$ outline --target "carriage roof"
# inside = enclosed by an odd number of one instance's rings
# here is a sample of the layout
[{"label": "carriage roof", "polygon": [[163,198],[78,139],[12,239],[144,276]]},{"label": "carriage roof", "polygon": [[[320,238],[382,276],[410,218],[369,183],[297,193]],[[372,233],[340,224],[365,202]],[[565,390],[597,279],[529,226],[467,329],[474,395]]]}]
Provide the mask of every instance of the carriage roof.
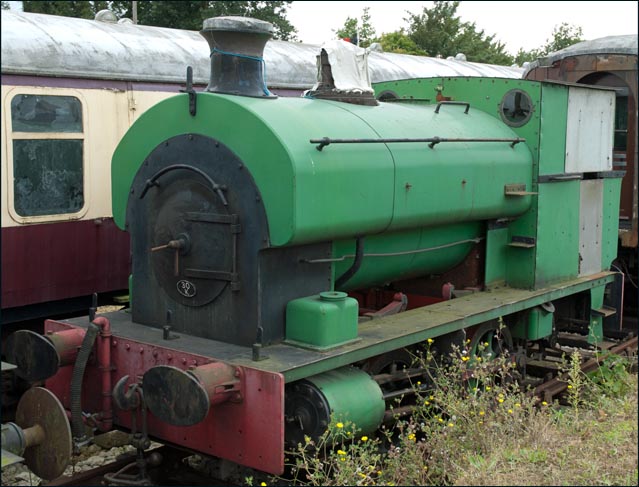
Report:
[{"label": "carriage roof", "polygon": [[[207,84],[210,69],[208,44],[198,32],[123,23],[115,23],[66,17],[2,10],[2,73],[27,75],[172,83],[184,83],[186,66],[192,66],[194,83]],[[523,70],[518,68],[410,55],[370,52],[369,65],[372,82],[389,81],[421,77],[454,76],[520,78]],[[271,40],[265,50],[266,79],[270,87],[298,89],[309,89],[316,81],[317,73],[316,62],[319,46],[301,43]]]},{"label": "carriage roof", "polygon": [[551,53],[545,57],[537,60],[531,63],[524,74],[524,77],[531,71],[536,68],[550,66],[554,63],[562,60],[566,58],[585,55],[632,55],[637,56],[638,46],[638,37],[636,33],[632,35],[624,35],[608,36],[592,40],[580,42],[558,51]]}]

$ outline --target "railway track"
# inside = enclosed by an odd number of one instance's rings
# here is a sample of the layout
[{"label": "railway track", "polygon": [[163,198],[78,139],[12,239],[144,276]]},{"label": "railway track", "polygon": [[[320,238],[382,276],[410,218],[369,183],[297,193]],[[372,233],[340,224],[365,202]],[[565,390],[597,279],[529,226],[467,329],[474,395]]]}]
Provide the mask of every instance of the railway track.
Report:
[{"label": "railway track", "polygon": [[121,456],[114,461],[97,467],[70,475],[66,475],[39,485],[50,487],[101,485],[141,486],[148,485],[176,486],[225,485],[229,484],[191,468],[185,460],[191,454],[183,450],[164,445],[145,453],[146,463],[143,476],[139,476],[139,462],[136,453],[132,452]]},{"label": "railway track", "polygon": [[[582,357],[581,371],[587,373],[592,371],[603,362],[605,358],[611,354],[630,356],[634,353],[635,361],[638,342],[638,337],[633,333],[628,333],[624,338],[614,341],[606,340],[597,347],[587,347],[587,341],[583,340],[580,347],[580,341],[566,336],[560,338],[560,345],[563,338],[573,350],[559,347],[567,354],[577,349]],[[545,360],[532,363],[537,371],[546,372],[546,379],[531,392],[548,403],[567,390],[568,382],[568,373],[558,373],[558,360]],[[636,371],[636,362],[634,366]]]}]

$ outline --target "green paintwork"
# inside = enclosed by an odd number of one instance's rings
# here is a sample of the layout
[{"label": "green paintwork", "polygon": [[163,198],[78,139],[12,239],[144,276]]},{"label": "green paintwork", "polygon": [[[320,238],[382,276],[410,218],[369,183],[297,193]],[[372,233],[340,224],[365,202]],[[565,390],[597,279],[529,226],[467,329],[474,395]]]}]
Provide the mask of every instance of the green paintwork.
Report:
[{"label": "green paintwork", "polygon": [[577,276],[579,269],[579,223],[580,201],[580,180],[539,184],[537,235],[535,274],[534,287],[543,287],[548,283]]},{"label": "green paintwork", "polygon": [[[376,92],[392,91],[404,99],[430,99],[430,102],[419,102],[422,106],[435,104],[436,96],[446,97],[454,101],[471,103],[469,114],[476,110],[485,112],[501,124],[500,105],[503,96],[514,87],[528,92],[533,104],[533,116],[524,126],[511,128],[515,134],[526,139],[526,144],[532,156],[532,179],[525,184],[528,191],[539,192],[535,197],[512,198],[515,203],[531,203],[526,213],[508,224],[508,237],[505,239],[505,230],[487,232],[486,281],[487,286],[505,284],[511,286],[529,289],[541,288],[550,283],[577,276],[579,268],[579,181],[538,183],[538,175],[560,175],[564,173],[565,160],[568,95],[569,87],[559,84],[498,79],[456,78],[435,78],[431,79],[397,81],[377,84]],[[616,253],[616,232],[614,228],[619,196],[616,192],[617,184],[609,179],[605,181],[604,221],[602,255],[602,268],[606,269]],[[508,246],[514,237],[527,237],[535,240],[535,246],[530,248]],[[464,108],[456,106],[441,106],[441,112],[458,113]],[[450,188],[445,188],[444,194],[450,194]],[[511,178],[511,183],[519,182]]]},{"label": "green paintwork", "polygon": [[[381,319],[360,323],[358,332],[359,341],[334,349],[321,352],[295,348],[282,344],[273,345],[268,348],[269,360],[252,362],[250,351],[238,346],[236,358],[226,357],[226,362],[283,374],[287,383],[366,359],[386,352],[405,347],[452,332],[499,318],[597,287],[602,287],[614,280],[614,273],[606,272],[594,275],[561,282],[533,291],[503,287],[408,311]],[[230,347],[225,343],[225,350]]]},{"label": "green paintwork", "polygon": [[360,434],[369,433],[375,431],[381,423],[386,408],[380,387],[367,373],[355,368],[345,367],[313,376],[307,379],[320,389],[330,406],[332,417],[336,422],[350,422],[354,424]]},{"label": "green paintwork", "polygon": [[435,116],[433,107],[388,105],[373,107],[299,98],[268,100],[203,93],[198,95],[198,111],[195,117],[188,115],[186,95],[179,95],[160,103],[143,114],[124,137],[115,152],[112,165],[114,219],[120,227],[124,225],[126,202],[133,177],[146,156],[163,141],[178,134],[196,133],[215,138],[235,152],[249,169],[261,193],[267,213],[271,243],[277,246],[351,237],[395,230],[518,215],[529,207],[529,199],[514,201],[503,196],[503,184],[515,182],[530,184],[531,172],[530,152],[521,144],[511,149],[507,143],[464,144],[443,143],[430,150],[425,143],[391,144],[333,144],[319,151],[308,140],[315,138],[420,138],[432,136],[510,138],[513,132],[477,109],[469,117],[450,109]]},{"label": "green paintwork", "polygon": [[[507,258],[506,265],[506,283],[510,286],[527,289],[532,289],[534,286],[535,272],[535,249],[530,249],[511,247],[507,247],[506,254]],[[536,238],[537,230],[537,213],[538,197],[534,195],[532,208],[524,215],[509,225],[509,232],[508,243],[511,243],[513,237],[519,236]]]},{"label": "green paintwork", "polygon": [[325,350],[348,342],[357,338],[358,314],[358,301],[349,297],[344,293],[338,292],[327,292],[317,295],[296,299],[289,302],[286,309],[286,341],[292,344],[320,350]]},{"label": "green paintwork", "polygon": [[[474,111],[481,111],[502,123],[499,109],[503,96],[512,89],[523,89],[530,95],[533,106],[533,114],[530,121],[523,126],[508,128],[518,136],[526,139],[526,144],[536,163],[537,159],[539,135],[540,106],[542,83],[524,80],[519,80],[495,78],[441,77],[437,78],[396,81],[374,84],[375,92],[393,91],[403,98],[425,98],[430,100],[427,104],[437,104],[436,97],[439,91],[441,96],[448,97],[453,101],[461,101],[470,103],[469,115]],[[443,106],[440,111],[442,114],[446,110],[457,110],[463,112],[463,107],[453,107]]]},{"label": "green paintwork", "polygon": [[604,178],[603,201],[602,236],[602,268],[609,269],[612,262],[617,256],[618,246],[619,211],[621,187],[622,178]]},{"label": "green paintwork", "polygon": [[[504,185],[518,182],[530,186],[532,174],[531,155],[523,143],[512,148],[506,142],[466,142],[462,143],[441,143],[430,149],[427,143],[388,143],[395,165],[395,192],[393,220],[387,231],[520,215],[529,208],[530,198],[511,199],[504,196]],[[444,138],[512,138],[516,136],[507,126],[480,110],[472,109],[466,115],[462,106],[445,106],[436,114],[433,107],[415,104],[385,103],[380,107],[367,107],[366,113],[358,113],[383,138],[426,138],[438,136]],[[330,146],[323,150],[342,151],[340,146]]]},{"label": "green paintwork", "polygon": [[488,229],[486,233],[486,253],[485,276],[485,283],[487,287],[504,284],[506,279],[506,265],[509,247],[508,248],[509,236],[508,226],[503,228]]},{"label": "green paintwork", "polygon": [[558,174],[564,173],[565,163],[567,117],[568,95],[568,90],[566,86],[543,83],[541,102],[541,121],[539,159],[539,174],[543,175]]},{"label": "green paintwork", "polygon": [[[384,257],[365,257],[359,270],[340,290],[358,289],[378,283],[401,279],[405,279],[419,275],[443,272],[453,267],[463,260],[473,246],[472,242],[426,252]],[[382,254],[427,249],[480,237],[482,236],[482,225],[478,223],[467,223],[410,231],[383,234],[366,237],[364,243],[364,254]],[[355,240],[334,242],[334,256],[355,255]],[[354,258],[350,257],[335,264],[335,274],[338,278],[351,267]]]},{"label": "green paintwork", "polygon": [[546,310],[538,306],[529,310],[527,319],[519,322],[514,326],[511,329],[513,337],[531,340],[537,340],[551,335],[553,330],[553,313]]},{"label": "green paintwork", "polygon": [[[197,116],[189,115],[187,95],[179,95],[161,102],[143,114],[122,139],[114,154],[112,168],[114,221],[124,228],[128,193],[135,174],[147,155],[163,141],[179,134],[195,133],[214,138],[229,147],[243,162],[250,171],[261,193],[267,213],[271,244],[276,246],[350,236],[356,233],[378,233],[388,226],[392,220],[394,165],[388,149],[382,144],[340,146],[338,151],[332,150],[317,151],[308,139],[326,136],[335,137],[375,138],[377,133],[357,116],[344,109],[338,104],[299,98],[281,98],[273,100],[199,93],[197,97]],[[189,163],[187,153],[181,163]],[[360,191],[353,191],[354,187],[366,188]]]},{"label": "green paintwork", "polygon": [[[603,316],[591,312],[590,319],[590,323],[588,337],[588,342],[593,344],[601,342],[603,339]],[[602,308],[604,301],[605,286],[598,286],[590,289],[590,306],[593,310]]]},{"label": "green paintwork", "polygon": [[[536,191],[539,155],[539,140],[541,116],[542,83],[523,80],[510,80],[494,78],[432,78],[434,79],[407,80],[375,84],[376,93],[392,91],[402,98],[431,99],[427,104],[435,104],[437,95],[448,98],[452,101],[467,102],[471,105],[469,112],[482,111],[491,116],[495,122],[504,126],[500,113],[500,106],[502,99],[507,92],[513,89],[525,90],[529,95],[533,104],[533,113],[531,119],[523,126],[510,128],[512,135],[526,139],[526,146],[531,155],[531,178],[523,181],[514,179],[507,180],[508,184],[525,182],[527,191]],[[507,247],[513,236],[536,237],[537,221],[537,196],[509,198],[510,204],[519,205],[525,202],[529,207],[526,213],[510,223],[507,229],[496,232],[488,232],[487,237],[486,285],[499,285],[504,282],[511,286],[532,289],[535,281],[535,250]],[[463,111],[463,107],[449,106],[441,106],[441,112],[454,110]],[[497,186],[503,192],[501,182],[488,184]]]}]

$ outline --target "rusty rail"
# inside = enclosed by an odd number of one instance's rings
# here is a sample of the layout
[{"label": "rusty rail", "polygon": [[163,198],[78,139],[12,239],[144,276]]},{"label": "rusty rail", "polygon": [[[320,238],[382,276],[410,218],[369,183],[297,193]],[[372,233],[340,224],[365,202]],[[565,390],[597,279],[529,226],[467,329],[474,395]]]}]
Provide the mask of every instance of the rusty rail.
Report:
[{"label": "rusty rail", "polygon": [[135,452],[132,453],[110,463],[88,470],[80,472],[71,476],[66,476],[64,475],[46,483],[40,485],[50,487],[96,485],[100,485],[99,481],[104,475],[117,470],[136,460]]},{"label": "rusty rail", "polygon": [[[544,401],[551,402],[553,397],[567,389],[568,381],[568,374],[565,373],[542,384],[535,388],[531,395],[542,397]],[[615,354],[619,354],[624,351],[631,348],[637,348],[638,342],[638,337],[634,336],[610,348],[600,355],[593,357],[586,361],[581,366],[582,372],[589,372],[595,369],[603,359],[611,353]]]}]

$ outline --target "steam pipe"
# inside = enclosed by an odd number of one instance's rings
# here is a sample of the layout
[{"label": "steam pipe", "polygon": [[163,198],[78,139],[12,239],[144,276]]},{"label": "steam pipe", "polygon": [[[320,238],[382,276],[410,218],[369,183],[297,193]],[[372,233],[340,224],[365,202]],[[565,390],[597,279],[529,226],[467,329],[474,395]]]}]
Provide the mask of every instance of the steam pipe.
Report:
[{"label": "steam pipe", "polygon": [[81,398],[82,400],[82,384],[87,363],[98,333],[100,332],[100,327],[94,323],[90,323],[83,340],[75,363],[73,368],[70,397],[71,415],[71,422],[73,437],[76,442],[83,442],[86,438],[82,413]]},{"label": "steam pipe", "polygon": [[111,431],[113,424],[112,406],[111,355],[111,338],[112,334],[109,320],[105,317],[101,316],[93,319],[93,324],[97,325],[100,329],[100,334],[98,338],[97,353],[98,366],[101,373],[102,412],[100,414],[100,422],[99,426],[102,431]]},{"label": "steam pipe", "polygon": [[360,268],[363,260],[364,254],[364,237],[356,237],[356,251],[354,261],[351,267],[338,278],[335,283],[335,289],[339,289],[350,279],[355,275]]}]

